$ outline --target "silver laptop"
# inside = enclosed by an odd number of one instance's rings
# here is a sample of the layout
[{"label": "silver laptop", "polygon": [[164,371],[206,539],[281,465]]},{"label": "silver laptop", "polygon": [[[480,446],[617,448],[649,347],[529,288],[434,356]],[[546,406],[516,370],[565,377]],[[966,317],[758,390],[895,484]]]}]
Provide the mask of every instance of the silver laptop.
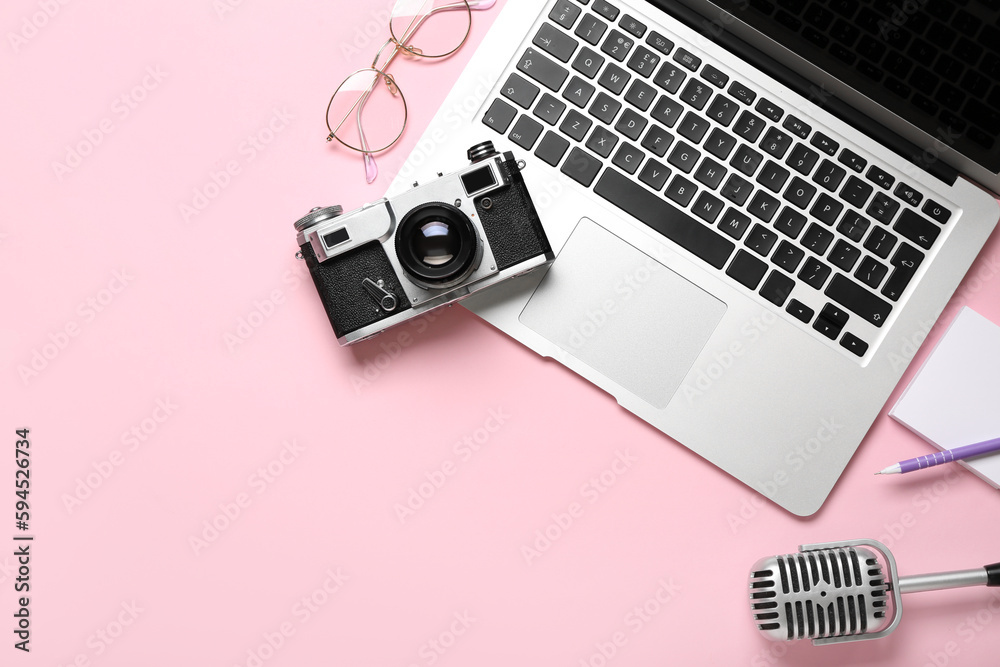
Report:
[{"label": "silver laptop", "polygon": [[466,148],[487,139],[525,161],[523,173],[558,259],[547,273],[513,281],[469,298],[462,304],[533,350],[558,361],[612,395],[625,408],[795,515],[817,512],[905,370],[911,351],[933,325],[991,233],[1000,212],[991,192],[1000,191],[1000,44],[995,0],[929,1],[897,7],[888,0],[509,0],[389,190],[391,194],[465,164]]}]

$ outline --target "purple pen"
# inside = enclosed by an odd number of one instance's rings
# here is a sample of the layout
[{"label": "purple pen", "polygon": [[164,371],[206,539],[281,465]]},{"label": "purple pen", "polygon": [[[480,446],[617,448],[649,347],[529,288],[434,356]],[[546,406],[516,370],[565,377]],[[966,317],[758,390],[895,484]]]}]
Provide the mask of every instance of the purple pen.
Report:
[{"label": "purple pen", "polygon": [[875,474],[889,474],[906,473],[961,459],[964,459],[1000,451],[1000,437],[990,440],[939,452],[911,459],[894,464]]}]

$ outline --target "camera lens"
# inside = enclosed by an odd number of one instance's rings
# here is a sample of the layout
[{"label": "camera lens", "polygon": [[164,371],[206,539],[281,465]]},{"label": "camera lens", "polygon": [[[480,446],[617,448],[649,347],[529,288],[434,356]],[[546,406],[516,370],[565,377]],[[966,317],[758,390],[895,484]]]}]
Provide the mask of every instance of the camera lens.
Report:
[{"label": "camera lens", "polygon": [[397,256],[403,268],[419,282],[436,287],[446,287],[461,281],[472,271],[477,254],[479,242],[477,233],[468,217],[455,207],[439,202],[417,207],[405,215],[400,224],[395,241]]}]

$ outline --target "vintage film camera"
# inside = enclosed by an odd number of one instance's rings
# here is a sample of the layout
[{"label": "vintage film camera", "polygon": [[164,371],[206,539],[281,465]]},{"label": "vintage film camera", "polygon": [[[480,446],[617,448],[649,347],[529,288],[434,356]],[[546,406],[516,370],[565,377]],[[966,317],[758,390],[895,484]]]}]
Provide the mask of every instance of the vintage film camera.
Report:
[{"label": "vintage film camera", "polygon": [[489,141],[471,147],[467,153],[472,165],[390,199],[382,199],[345,214],[339,205],[315,209],[295,223],[301,258],[305,260],[340,345],[347,345],[369,338],[390,327],[512,277],[550,264],[555,259],[520,172],[524,165],[507,152],[500,156]]}]

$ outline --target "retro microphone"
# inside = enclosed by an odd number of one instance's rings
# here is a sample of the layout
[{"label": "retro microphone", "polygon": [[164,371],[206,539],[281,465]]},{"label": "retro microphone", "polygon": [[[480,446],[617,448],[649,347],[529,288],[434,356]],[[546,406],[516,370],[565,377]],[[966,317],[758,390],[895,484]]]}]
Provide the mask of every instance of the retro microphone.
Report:
[{"label": "retro microphone", "polygon": [[880,638],[889,634],[898,626],[902,614],[901,594],[981,585],[1000,586],[1000,563],[969,570],[898,577],[894,557],[885,545],[875,540],[851,540],[800,546],[799,553],[774,556],[758,560],[752,568],[749,578],[750,603],[758,629],[771,640],[813,639],[814,646]]}]

